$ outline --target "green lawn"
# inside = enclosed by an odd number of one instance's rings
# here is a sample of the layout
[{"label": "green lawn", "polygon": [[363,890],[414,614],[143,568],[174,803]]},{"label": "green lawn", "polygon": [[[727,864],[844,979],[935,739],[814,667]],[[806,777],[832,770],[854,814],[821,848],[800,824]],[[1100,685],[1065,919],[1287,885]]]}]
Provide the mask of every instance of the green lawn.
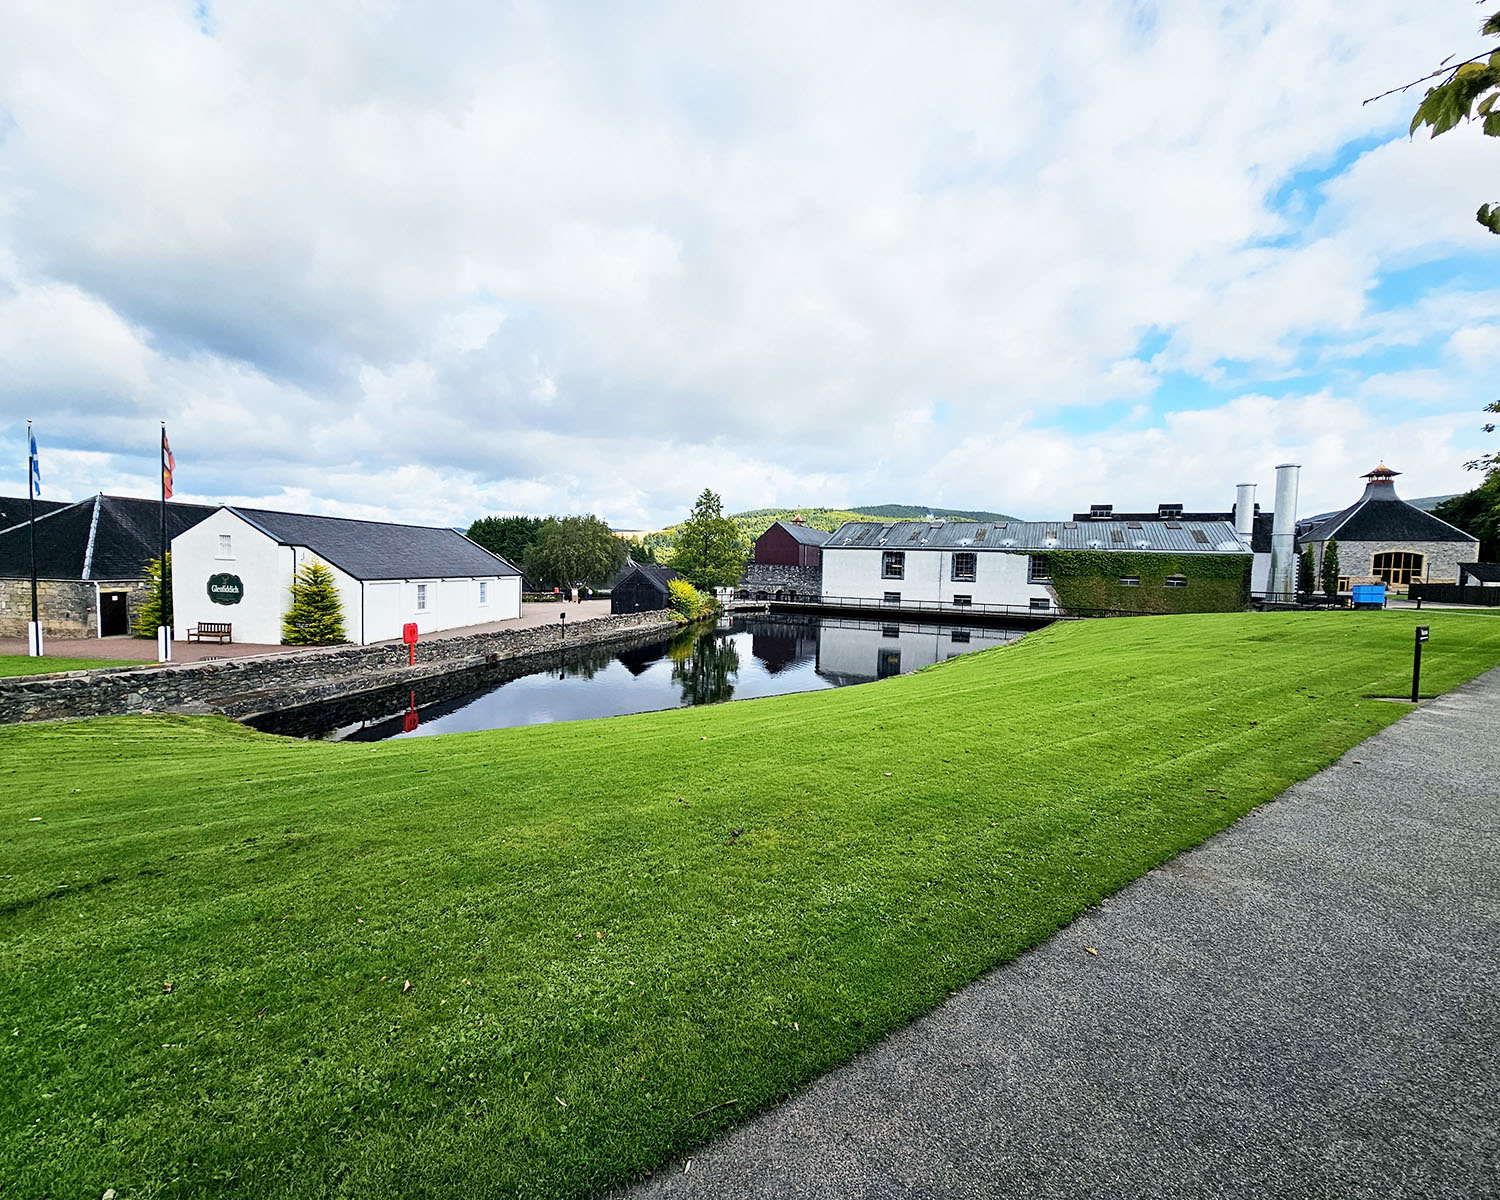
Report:
[{"label": "green lawn", "polygon": [[659,1167],[717,1130],[777,1100],[1052,932],[1134,877],[1225,826],[1408,710],[1364,697],[1409,688],[1412,626],[1430,624],[1423,692],[1446,690],[1500,661],[1500,623],[1436,611],[1164,617],[1055,625],[1012,646],[863,687],[602,721],[373,744],[291,743],[210,718],[137,718],[0,728],[0,1176],[16,1196],[361,1196],[584,1195]]},{"label": "green lawn", "polygon": [[115,660],[54,657],[45,656],[36,658],[24,655],[0,655],[0,678],[52,672],[58,672],[105,667],[114,667],[148,665]]}]

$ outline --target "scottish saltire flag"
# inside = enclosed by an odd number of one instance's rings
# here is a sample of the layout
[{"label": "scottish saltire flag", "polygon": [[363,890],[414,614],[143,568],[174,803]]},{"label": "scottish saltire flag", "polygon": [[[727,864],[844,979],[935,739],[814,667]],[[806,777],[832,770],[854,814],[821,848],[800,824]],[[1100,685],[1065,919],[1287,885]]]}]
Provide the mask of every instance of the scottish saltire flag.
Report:
[{"label": "scottish saltire flag", "polygon": [[29,443],[29,466],[30,494],[32,498],[41,498],[41,479],[38,446],[34,432],[28,429]]},{"label": "scottish saltire flag", "polygon": [[164,424],[162,430],[161,454],[162,458],[162,487],[164,499],[170,499],[173,495],[173,474],[175,467],[175,460],[170,448]]}]

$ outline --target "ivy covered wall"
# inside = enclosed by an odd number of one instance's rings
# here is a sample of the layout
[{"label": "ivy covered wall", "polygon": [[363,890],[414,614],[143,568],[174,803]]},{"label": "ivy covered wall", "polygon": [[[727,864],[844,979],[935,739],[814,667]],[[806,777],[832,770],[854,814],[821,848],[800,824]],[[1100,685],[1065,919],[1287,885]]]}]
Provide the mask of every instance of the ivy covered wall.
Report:
[{"label": "ivy covered wall", "polygon": [[[1048,554],[1052,584],[1062,608],[1069,612],[1103,611],[1153,613],[1236,611],[1247,608],[1250,600],[1251,556],[1247,555],[1190,553],[1185,554],[1103,551],[1053,551]],[[1165,580],[1176,575],[1186,579],[1186,587],[1167,587]],[[1121,578],[1139,577],[1139,586],[1122,585]]]}]

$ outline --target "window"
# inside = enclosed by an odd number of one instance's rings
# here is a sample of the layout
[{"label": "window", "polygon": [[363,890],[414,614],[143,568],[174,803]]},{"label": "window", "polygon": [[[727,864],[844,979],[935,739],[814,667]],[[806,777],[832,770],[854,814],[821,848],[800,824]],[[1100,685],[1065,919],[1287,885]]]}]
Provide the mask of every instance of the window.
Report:
[{"label": "window", "polygon": [[884,592],[883,598],[883,602],[887,604],[899,604],[901,600],[901,592]]},{"label": "window", "polygon": [[1124,544],[1124,532],[1118,529],[1113,529],[1111,532],[1111,540],[1113,544]]},{"label": "window", "polygon": [[882,558],[882,578],[889,579],[904,579],[904,552],[894,551],[884,551]]},{"label": "window", "polygon": [[427,584],[423,583],[416,584],[416,607],[417,611],[425,611],[427,607]]},{"label": "window", "polygon": [[1409,584],[1414,577],[1419,578],[1423,575],[1424,557],[1421,553],[1403,552],[1387,552],[1374,555],[1371,574],[1378,576],[1389,586],[1404,586]]},{"label": "window", "polygon": [[970,640],[970,632],[966,630],[955,630],[951,632],[951,641],[954,643],[968,643]]},{"label": "window", "polygon": [[885,638],[899,638],[900,634],[899,626],[891,625],[882,626],[882,636]]},{"label": "window", "polygon": [[1110,519],[1112,516],[1112,504],[1095,504],[1091,505],[1090,516],[1091,520]]},{"label": "window", "polygon": [[877,678],[886,678],[900,674],[901,668],[901,651],[897,649],[883,649],[879,651],[877,662]]},{"label": "window", "polygon": [[1136,587],[1140,586],[1140,576],[1125,576],[1119,578],[1119,584],[1123,587]]},{"label": "window", "polygon": [[479,594],[478,599],[479,604],[483,605],[487,604],[487,581],[480,581],[478,585]]},{"label": "window", "polygon": [[1344,576],[1340,576],[1338,582],[1338,590],[1341,592],[1346,592],[1351,590],[1351,581],[1350,577]]},{"label": "window", "polygon": [[1193,529],[1191,532],[1196,543],[1207,545],[1210,540],[1206,532],[1200,529]]},{"label": "window", "polygon": [[976,579],[977,561],[977,555],[973,552],[957,552],[953,554],[952,565],[952,581],[972,581]]},{"label": "window", "polygon": [[1179,575],[1167,576],[1164,582],[1164,586],[1168,588],[1185,588],[1189,585],[1186,577]]},{"label": "window", "polygon": [[1031,555],[1030,559],[1029,572],[1029,581],[1034,583],[1050,581],[1050,561],[1047,555]]},{"label": "window", "polygon": [[972,605],[972,594],[955,594],[952,599],[952,603],[956,606],[968,606]]},{"label": "window", "polygon": [[1044,611],[1051,609],[1050,599],[1042,597],[1038,597],[1030,599],[1030,609],[1038,611]]},{"label": "window", "polygon": [[1184,506],[1181,504],[1160,504],[1158,510],[1159,517],[1164,518],[1181,518]]},{"label": "window", "polygon": [[223,558],[229,558],[233,556],[232,551],[232,535],[228,534],[218,534],[218,557]]}]

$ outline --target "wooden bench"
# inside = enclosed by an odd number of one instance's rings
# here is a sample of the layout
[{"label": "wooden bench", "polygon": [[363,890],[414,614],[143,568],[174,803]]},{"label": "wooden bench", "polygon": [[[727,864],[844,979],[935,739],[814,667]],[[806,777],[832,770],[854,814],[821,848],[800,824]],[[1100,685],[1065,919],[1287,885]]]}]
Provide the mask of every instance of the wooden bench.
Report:
[{"label": "wooden bench", "polygon": [[232,624],[228,623],[200,622],[188,631],[187,638],[188,642],[214,640],[221,644],[232,641]]}]

